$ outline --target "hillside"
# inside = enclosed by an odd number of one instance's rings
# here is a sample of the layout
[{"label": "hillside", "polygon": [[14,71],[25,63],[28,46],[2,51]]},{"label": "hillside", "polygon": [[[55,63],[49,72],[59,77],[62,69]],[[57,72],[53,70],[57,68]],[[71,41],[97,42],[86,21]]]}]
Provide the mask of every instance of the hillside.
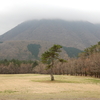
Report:
[{"label": "hillside", "polygon": [[46,41],[59,44],[68,47],[74,47],[83,50],[85,48],[95,44],[100,40],[100,24],[93,24],[89,22],[77,21],[72,21],[56,20],[47,20],[43,19],[45,20],[32,20],[24,22],[20,24],[14,28],[5,33],[1,36],[0,37],[0,41],[23,41],[21,40],[28,41],[37,40],[42,41]]},{"label": "hillside", "polygon": [[[6,41],[8,42],[4,41],[6,42],[0,43],[0,60],[3,59],[12,59],[27,60],[34,60],[38,59],[39,60],[41,56],[42,53],[46,51],[52,46],[53,46],[53,43],[48,42],[34,41]],[[60,53],[61,58],[67,59],[68,57],[75,57],[75,53],[77,57],[77,53],[73,51],[72,50],[72,54],[71,55],[73,56],[70,56],[70,53],[66,51],[67,49],[67,47],[63,47],[62,51],[61,55]],[[82,51],[78,49],[76,51],[79,53]],[[74,47],[73,49],[75,49]]]}]

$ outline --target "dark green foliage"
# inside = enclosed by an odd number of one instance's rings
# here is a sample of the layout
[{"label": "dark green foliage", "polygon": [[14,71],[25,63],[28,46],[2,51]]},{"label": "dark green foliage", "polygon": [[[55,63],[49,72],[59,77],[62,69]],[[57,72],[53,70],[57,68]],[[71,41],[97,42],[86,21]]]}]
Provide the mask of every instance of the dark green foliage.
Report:
[{"label": "dark green foliage", "polygon": [[67,62],[67,61],[63,59],[59,59],[59,62],[63,63],[66,62]]},{"label": "dark green foliage", "polygon": [[16,64],[19,65],[23,63],[24,64],[33,64],[38,65],[38,62],[36,61],[29,60],[25,61],[27,60],[22,60],[14,59],[10,60],[4,59],[5,60],[0,60],[0,64],[10,65],[8,64],[11,63],[11,62],[16,65]]},{"label": "dark green foliage", "polygon": [[100,41],[99,40],[98,45],[100,45]]},{"label": "dark green foliage", "polygon": [[52,47],[47,51],[42,54],[41,61],[46,64],[48,64],[53,63],[51,62],[55,60],[56,59],[60,59],[58,58],[59,56],[58,52],[59,53],[62,51],[60,49],[63,47],[59,45],[55,45]]},{"label": "dark green foliage", "polygon": [[27,47],[29,51],[30,51],[33,56],[34,54],[34,57],[38,59],[39,50],[41,46],[38,44],[29,44]]},{"label": "dark green foliage", "polygon": [[4,43],[2,42],[0,41],[0,43]]},{"label": "dark green foliage", "polygon": [[6,59],[5,59],[1,61],[0,62],[1,65],[2,63],[6,66],[10,65],[9,64],[9,61]]},{"label": "dark green foliage", "polygon": [[32,66],[32,68],[36,67],[38,64],[37,60],[36,62],[35,60]]},{"label": "dark green foliage", "polygon": [[69,57],[78,57],[78,54],[82,52],[82,51],[76,48],[72,47],[65,47],[63,46],[64,51],[65,50]]},{"label": "dark green foliage", "polygon": [[82,53],[81,52],[79,56],[83,56],[87,57],[92,54],[95,53],[99,53],[100,51],[100,43],[99,41],[96,45],[92,45],[89,47],[85,49],[84,50]]}]

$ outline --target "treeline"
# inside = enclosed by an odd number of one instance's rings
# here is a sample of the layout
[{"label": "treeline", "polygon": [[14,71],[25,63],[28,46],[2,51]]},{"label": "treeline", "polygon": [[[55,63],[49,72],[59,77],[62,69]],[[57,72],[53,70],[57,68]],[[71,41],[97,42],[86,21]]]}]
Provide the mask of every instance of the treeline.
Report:
[{"label": "treeline", "polygon": [[[54,66],[56,66],[53,69],[53,74],[60,75],[66,75],[64,74],[69,75],[84,76],[90,76],[100,78],[100,54],[98,53],[94,53],[96,54],[93,54],[87,57],[87,58],[82,57],[76,58],[78,59],[72,58],[68,59],[68,61],[63,63],[56,61]],[[6,61],[8,60],[3,60],[1,61],[0,62],[0,74],[18,74],[29,73],[44,74],[50,74],[50,70],[46,70],[46,69],[45,65],[40,62],[34,61],[24,61],[14,60]]]},{"label": "treeline", "polygon": [[[100,78],[100,42],[97,43],[99,44],[97,44],[85,49],[81,54],[80,53],[78,58],[71,58],[66,61],[68,62],[63,63],[59,62],[55,62],[55,66],[54,64],[55,67],[53,69],[53,73],[56,74],[65,74],[69,75],[84,76],[89,76],[93,77]],[[42,63],[41,65],[36,67],[35,70],[35,72],[44,73],[50,74],[49,73],[49,69],[48,71],[42,70],[46,68],[44,66]]]},{"label": "treeline", "polygon": [[[70,58],[66,61],[68,62],[61,62],[55,61],[54,64],[55,67],[53,67],[53,74],[57,74],[58,75],[62,74],[81,76],[89,76],[93,77],[100,78],[100,42],[97,43],[99,44],[97,44],[85,49],[84,52],[80,53],[78,58]],[[0,74],[14,74],[25,73],[29,73],[46,74],[50,74],[50,70],[46,70],[46,69],[45,65],[40,62],[36,61],[30,61],[32,60],[26,61],[22,61],[13,59],[8,61],[8,60],[5,59],[5,60],[0,61]]]},{"label": "treeline", "polygon": [[[67,62],[63,63],[59,62],[55,62],[55,66],[54,64],[55,67],[53,69],[53,74],[60,75],[68,75],[83,76],[89,76],[93,77],[100,78],[100,54],[98,53],[96,54],[94,54],[90,56],[87,58],[80,58],[74,59],[76,58],[70,58]],[[34,73],[45,74],[50,74],[50,70],[43,70],[47,68],[44,67],[46,66],[42,64],[42,63],[40,64],[34,68]]]},{"label": "treeline", "polygon": [[38,65],[38,62],[37,61],[33,61],[29,60],[28,61],[24,60],[22,61],[14,59],[10,60],[4,59],[5,60],[1,60],[0,63],[0,74],[14,74],[27,73],[32,73],[33,68]]}]

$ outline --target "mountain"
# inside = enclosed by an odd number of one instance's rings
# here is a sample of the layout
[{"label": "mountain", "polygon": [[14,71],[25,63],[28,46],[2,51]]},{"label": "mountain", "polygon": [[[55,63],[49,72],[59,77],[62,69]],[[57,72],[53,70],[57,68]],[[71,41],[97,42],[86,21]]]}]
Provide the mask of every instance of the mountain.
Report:
[{"label": "mountain", "polygon": [[55,44],[59,44],[63,46],[62,51],[61,55],[60,53],[61,58],[65,58],[66,59],[69,57],[77,57],[78,53],[82,52],[83,49],[90,46],[96,44],[99,40],[100,42],[100,24],[94,24],[89,22],[79,21],[68,21],[57,19],[48,20],[44,19],[42,20],[34,20],[26,21],[18,25],[12,29],[0,36],[0,60],[3,59],[12,59],[27,60],[31,59],[30,60],[40,59],[42,53],[49,49],[49,48]]},{"label": "mountain", "polygon": [[45,19],[41,20],[32,20],[24,22],[18,25],[12,29],[0,36],[0,40],[1,42],[8,41],[27,41],[38,40],[42,42],[43,41],[47,41],[53,43],[59,44],[64,46],[67,47],[72,47],[83,50],[85,48],[95,44],[100,40],[100,24],[94,24],[89,22],[77,21],[67,21],[58,19],[48,20]]},{"label": "mountain", "polygon": [[[51,43],[46,41],[40,42],[42,41],[6,41],[4,42],[0,42],[0,60],[5,59],[9,59],[7,60],[12,59],[27,60],[34,60],[38,59],[39,60],[41,56],[41,54],[48,50],[52,45],[53,47],[53,43]],[[78,53],[82,52],[81,51],[81,50],[73,48],[70,49],[73,49],[69,52],[70,47],[68,48],[63,46],[61,54],[60,53],[61,58],[67,59],[69,55],[69,57],[74,57],[78,55]],[[71,51],[74,50],[75,49],[75,51]],[[70,53],[71,52],[71,55]]]}]

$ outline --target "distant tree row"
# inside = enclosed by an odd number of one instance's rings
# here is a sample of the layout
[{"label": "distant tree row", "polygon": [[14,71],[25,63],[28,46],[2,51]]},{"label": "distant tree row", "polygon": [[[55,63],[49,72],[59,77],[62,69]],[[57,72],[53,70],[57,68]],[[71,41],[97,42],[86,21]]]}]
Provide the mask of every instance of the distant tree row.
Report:
[{"label": "distant tree row", "polygon": [[22,61],[13,59],[11,60],[3,59],[5,60],[1,60],[0,63],[0,74],[13,74],[26,73],[32,73],[33,68],[37,66],[38,64],[38,62],[37,61],[33,61],[29,60],[30,61],[23,61],[25,60]]},{"label": "distant tree row", "polygon": [[[63,63],[61,62],[55,61],[54,64],[55,67],[53,67],[53,74],[60,75],[68,75],[83,76],[89,76],[93,77],[100,78],[100,54],[94,54],[90,56],[89,57],[84,59],[82,58],[76,58],[78,59],[72,58],[68,59],[68,61]],[[44,74],[50,74],[50,68],[49,70],[45,70],[45,65],[41,63],[36,67],[35,66],[34,71],[35,73]]]},{"label": "distant tree row", "polygon": [[80,53],[79,56],[82,57],[88,57],[93,54],[96,53],[100,53],[100,42],[99,42],[95,45],[90,45],[92,46],[87,48],[83,51],[85,52]]}]

